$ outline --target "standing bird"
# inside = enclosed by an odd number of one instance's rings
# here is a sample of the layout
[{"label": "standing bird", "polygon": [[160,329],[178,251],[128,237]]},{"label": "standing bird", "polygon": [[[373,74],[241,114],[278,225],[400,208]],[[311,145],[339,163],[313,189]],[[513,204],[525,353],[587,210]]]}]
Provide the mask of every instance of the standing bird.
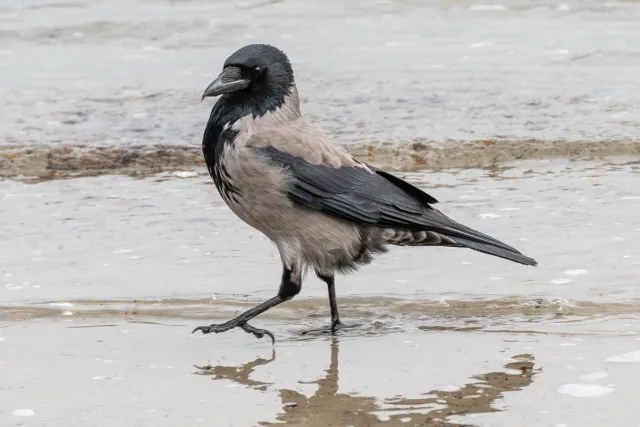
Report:
[{"label": "standing bird", "polygon": [[226,60],[221,74],[206,88],[202,98],[221,95],[213,108],[204,133],[202,147],[208,170],[221,196],[232,211],[244,221],[267,236],[277,246],[283,266],[282,278],[277,295],[225,323],[198,327],[192,332],[219,333],[238,327],[261,338],[266,334],[275,340],[269,331],[251,326],[248,321],[271,308],[291,299],[300,292],[304,270],[310,267],[328,287],[332,323],[326,330],[332,333],[345,326],[340,320],[336,301],[334,276],[336,272],[349,272],[371,261],[374,254],[385,252],[385,245],[416,246],[440,246],[468,248],[526,265],[537,265],[536,261],[504,243],[452,220],[430,205],[437,203],[435,198],[398,177],[358,160],[302,117],[292,67],[286,55],[271,45],[253,44],[239,49]]}]

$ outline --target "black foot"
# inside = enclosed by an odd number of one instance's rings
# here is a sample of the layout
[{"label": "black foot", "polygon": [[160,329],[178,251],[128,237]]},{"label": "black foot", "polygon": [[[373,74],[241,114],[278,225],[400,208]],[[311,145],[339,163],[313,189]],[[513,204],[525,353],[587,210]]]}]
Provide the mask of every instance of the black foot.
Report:
[{"label": "black foot", "polygon": [[335,335],[337,331],[344,329],[356,328],[362,326],[362,324],[355,324],[347,325],[343,323],[338,319],[332,321],[331,325],[321,328],[313,329],[302,331],[302,335],[311,334],[328,334]]},{"label": "black foot", "polygon": [[247,323],[242,323],[234,319],[222,324],[214,324],[206,326],[200,326],[194,329],[192,333],[199,331],[204,334],[225,332],[234,328],[238,327],[242,328],[245,332],[250,333],[254,335],[258,338],[262,338],[266,335],[272,339],[272,343],[275,343],[275,339],[273,334],[269,331],[265,329],[256,328],[252,326]]},{"label": "black foot", "polygon": [[262,338],[266,335],[270,337],[272,341],[272,344],[275,344],[275,338],[274,336],[269,330],[256,328],[252,326],[247,323],[244,323],[241,327],[245,332],[254,334],[258,339]]}]

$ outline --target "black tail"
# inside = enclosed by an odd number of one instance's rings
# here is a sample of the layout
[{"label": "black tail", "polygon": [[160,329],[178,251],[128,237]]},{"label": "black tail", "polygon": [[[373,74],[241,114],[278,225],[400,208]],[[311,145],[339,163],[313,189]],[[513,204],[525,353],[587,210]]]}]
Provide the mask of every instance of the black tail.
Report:
[{"label": "black tail", "polygon": [[525,265],[533,266],[537,266],[537,261],[524,255],[515,249],[503,244],[499,246],[489,243],[456,236],[452,236],[455,242],[464,247],[495,256],[515,262]]},{"label": "black tail", "polygon": [[446,236],[452,239],[460,246],[525,265],[533,266],[537,266],[537,261],[524,255],[514,248],[492,237],[459,223],[438,212],[441,216],[440,219],[442,223],[438,228],[437,232]]}]

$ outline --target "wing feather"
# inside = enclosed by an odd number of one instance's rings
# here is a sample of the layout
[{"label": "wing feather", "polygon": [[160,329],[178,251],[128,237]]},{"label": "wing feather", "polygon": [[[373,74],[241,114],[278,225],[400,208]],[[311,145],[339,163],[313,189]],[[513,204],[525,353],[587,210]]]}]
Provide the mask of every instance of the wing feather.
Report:
[{"label": "wing feather", "polygon": [[489,236],[454,221],[430,205],[438,201],[420,189],[389,173],[353,160],[353,164],[336,167],[323,164],[315,164],[261,141],[261,145],[252,147],[261,153],[267,160],[277,166],[288,170],[292,180],[287,190],[289,198],[300,205],[346,220],[361,224],[419,231],[432,231],[453,239],[460,245],[525,264],[536,265],[534,260],[523,255],[515,249]]}]

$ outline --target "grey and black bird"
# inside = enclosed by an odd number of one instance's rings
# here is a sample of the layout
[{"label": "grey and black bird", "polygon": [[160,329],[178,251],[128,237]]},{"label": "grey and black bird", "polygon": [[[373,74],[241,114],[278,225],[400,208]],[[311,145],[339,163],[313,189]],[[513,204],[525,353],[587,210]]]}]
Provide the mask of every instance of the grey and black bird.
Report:
[{"label": "grey and black bird", "polygon": [[311,267],[328,288],[332,324],[326,329],[332,333],[344,326],[340,321],[335,292],[335,274],[350,272],[370,262],[375,254],[385,252],[387,245],[412,246],[438,246],[468,248],[525,265],[537,266],[536,260],[491,237],[452,220],[433,207],[437,200],[422,190],[391,174],[354,158],[342,147],[302,117],[292,66],[284,52],[270,45],[256,44],[243,47],[228,57],[219,76],[206,89],[202,97],[220,96],[212,110],[203,137],[202,149],[209,172],[222,198],[233,212],[245,222],[264,234],[277,246],[283,267],[280,288],[274,297],[224,323],[198,327],[193,332],[218,333],[238,327],[259,337],[273,336],[269,331],[251,326],[248,322],[256,316],[294,297],[300,292],[304,272]]}]

